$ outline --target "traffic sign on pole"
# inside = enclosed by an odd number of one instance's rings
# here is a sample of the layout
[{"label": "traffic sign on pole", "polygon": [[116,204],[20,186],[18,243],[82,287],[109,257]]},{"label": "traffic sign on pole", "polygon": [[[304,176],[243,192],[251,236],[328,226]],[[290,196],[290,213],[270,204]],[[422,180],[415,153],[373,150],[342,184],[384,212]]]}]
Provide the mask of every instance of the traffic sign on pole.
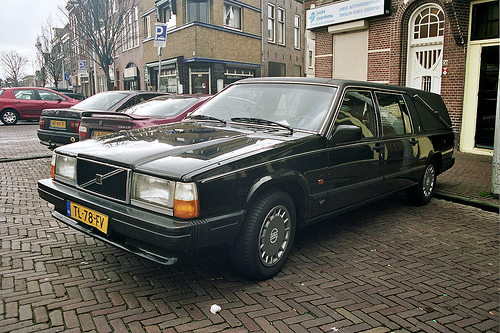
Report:
[{"label": "traffic sign on pole", "polygon": [[155,26],[154,45],[156,47],[166,47],[167,29],[167,24],[165,23],[156,23]]}]

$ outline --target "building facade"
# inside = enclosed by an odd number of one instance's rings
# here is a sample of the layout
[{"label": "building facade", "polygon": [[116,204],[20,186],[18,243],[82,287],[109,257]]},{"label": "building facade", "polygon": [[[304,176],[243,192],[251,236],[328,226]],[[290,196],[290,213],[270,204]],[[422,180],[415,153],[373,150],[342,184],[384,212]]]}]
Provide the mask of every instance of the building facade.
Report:
[{"label": "building facade", "polygon": [[[142,13],[145,73],[145,84],[150,89],[175,93],[202,94],[214,94],[229,84],[239,79],[261,75],[261,54],[260,1],[254,0],[239,1],[227,0],[202,1],[196,0],[149,0],[150,8]],[[163,23],[167,26],[166,45],[159,50],[154,44],[154,30],[157,23]]]},{"label": "building facade", "polygon": [[306,57],[308,75],[365,80],[412,87],[441,94],[450,112],[459,147],[463,151],[492,154],[498,86],[498,63],[499,45],[498,22],[498,1],[478,1],[456,0],[447,1],[399,0],[388,1],[380,0],[349,0],[345,1],[319,1],[307,4],[307,12],[308,50],[312,55]]}]

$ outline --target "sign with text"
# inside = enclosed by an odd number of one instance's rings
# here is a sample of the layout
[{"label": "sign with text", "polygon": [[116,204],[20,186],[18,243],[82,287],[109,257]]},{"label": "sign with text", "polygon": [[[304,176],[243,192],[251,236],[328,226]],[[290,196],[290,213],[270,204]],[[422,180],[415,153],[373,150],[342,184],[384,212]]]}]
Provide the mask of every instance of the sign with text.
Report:
[{"label": "sign with text", "polygon": [[310,29],[358,20],[390,13],[390,1],[380,0],[349,0],[307,10],[306,15],[307,19],[306,28]]},{"label": "sign with text", "polygon": [[154,46],[157,47],[162,47],[162,48],[166,47],[167,29],[167,24],[165,23],[156,23],[155,25]]}]

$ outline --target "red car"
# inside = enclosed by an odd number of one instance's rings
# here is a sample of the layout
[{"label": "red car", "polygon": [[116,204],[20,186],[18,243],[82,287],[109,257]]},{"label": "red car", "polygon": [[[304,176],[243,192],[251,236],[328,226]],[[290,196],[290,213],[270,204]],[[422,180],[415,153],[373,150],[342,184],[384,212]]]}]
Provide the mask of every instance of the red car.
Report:
[{"label": "red car", "polygon": [[127,130],[157,125],[180,121],[202,104],[211,98],[211,96],[203,95],[164,95],[136,105],[129,108],[123,112],[118,113],[114,112],[83,112],[79,129],[79,140],[83,140],[89,138],[94,138],[123,130]]},{"label": "red car", "polygon": [[4,125],[14,125],[20,120],[38,120],[43,109],[54,108],[68,108],[80,102],[80,100],[74,99],[62,94],[49,89],[36,87],[16,87],[14,88],[4,88],[0,89],[0,119]]}]

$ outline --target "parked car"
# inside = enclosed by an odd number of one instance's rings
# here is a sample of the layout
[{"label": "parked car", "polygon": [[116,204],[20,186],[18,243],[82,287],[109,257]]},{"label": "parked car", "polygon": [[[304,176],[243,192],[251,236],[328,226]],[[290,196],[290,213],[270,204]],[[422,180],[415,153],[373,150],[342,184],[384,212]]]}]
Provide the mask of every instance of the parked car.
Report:
[{"label": "parked car", "polygon": [[74,99],[80,100],[80,101],[85,99],[86,98],[84,94],[76,92],[73,92],[75,91],[69,89],[53,88],[54,91],[59,92],[65,95]]},{"label": "parked car", "polygon": [[20,120],[38,120],[43,109],[50,108],[68,108],[80,102],[80,101],[46,88],[32,87],[16,87],[14,88],[4,88],[0,89],[0,119],[4,125],[14,125]]},{"label": "parked car", "polygon": [[207,95],[167,95],[156,97],[147,101],[133,106],[120,113],[87,112],[83,112],[79,129],[79,140],[84,140],[88,138],[94,138],[122,130],[126,130],[169,123],[183,120],[183,119],[211,97]]},{"label": "parked car", "polygon": [[56,149],[52,161],[52,178],[38,181],[39,196],[54,205],[53,216],[64,223],[105,242],[163,264],[173,264],[182,253],[212,246],[225,246],[233,266],[244,275],[257,280],[270,278],[281,270],[291,250],[297,230],[405,189],[411,202],[422,205],[431,201],[436,184],[437,175],[453,166],[454,135],[446,107],[439,95],[409,88],[345,80],[301,78],[258,78],[237,81],[204,104],[182,122],[116,133]]},{"label": "parked car", "polygon": [[79,139],[79,129],[82,113],[85,111],[96,111],[119,112],[129,107],[158,96],[164,94],[160,92],[138,91],[111,91],[99,93],[88,98],[74,106],[68,109],[63,109],[57,108],[44,110],[41,115],[37,135],[41,143],[52,149],[58,146],[78,141]]}]

